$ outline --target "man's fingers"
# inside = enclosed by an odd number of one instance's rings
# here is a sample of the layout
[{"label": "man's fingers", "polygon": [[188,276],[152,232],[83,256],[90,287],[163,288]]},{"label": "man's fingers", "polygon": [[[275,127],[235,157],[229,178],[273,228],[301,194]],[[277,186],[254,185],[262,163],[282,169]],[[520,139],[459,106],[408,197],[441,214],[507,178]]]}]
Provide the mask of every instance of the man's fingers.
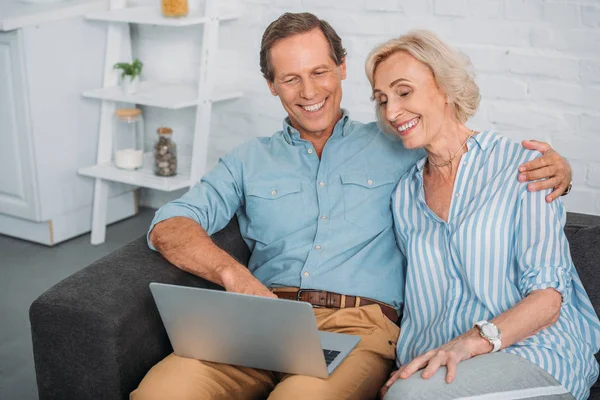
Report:
[{"label": "man's fingers", "polygon": [[522,142],[522,146],[527,149],[531,150],[535,150],[540,152],[543,153],[553,148],[548,144],[548,143],[535,140],[525,140],[523,141]]},{"label": "man's fingers", "polygon": [[528,171],[520,173],[518,178],[520,182],[527,182],[542,179],[548,178],[554,176],[556,171],[551,167],[543,167],[538,169]]},{"label": "man's fingers", "polygon": [[542,156],[523,164],[519,167],[519,172],[523,173],[523,172],[536,170],[542,168],[543,168],[548,166],[552,164],[549,162],[549,156]]},{"label": "man's fingers", "polygon": [[562,195],[566,190],[567,186],[563,184],[561,184],[553,190],[549,195],[547,195],[545,199],[547,203],[551,203],[552,202]]},{"label": "man's fingers", "polygon": [[527,187],[530,192],[534,192],[543,190],[556,188],[560,184],[560,180],[556,178],[552,178],[544,180],[528,184],[528,187]]}]

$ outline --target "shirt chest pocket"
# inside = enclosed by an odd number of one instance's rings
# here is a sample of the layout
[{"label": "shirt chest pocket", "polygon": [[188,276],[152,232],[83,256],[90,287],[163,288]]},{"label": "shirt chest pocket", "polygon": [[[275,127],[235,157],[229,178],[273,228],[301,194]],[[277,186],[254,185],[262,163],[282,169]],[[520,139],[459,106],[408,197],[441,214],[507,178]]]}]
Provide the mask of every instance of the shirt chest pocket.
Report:
[{"label": "shirt chest pocket", "polygon": [[300,182],[287,181],[275,182],[271,181],[262,183],[248,183],[246,189],[246,205],[245,209],[248,220],[248,236],[252,239],[267,244],[274,242],[299,230],[306,225],[306,220],[301,186]]},{"label": "shirt chest pocket", "polygon": [[375,173],[371,174],[363,173],[352,173],[350,174],[341,175],[342,186],[344,202],[344,213],[346,221],[360,227],[373,233],[378,233],[388,226],[392,224],[392,215],[390,205],[391,194],[394,189],[398,179],[394,174],[386,173]]}]

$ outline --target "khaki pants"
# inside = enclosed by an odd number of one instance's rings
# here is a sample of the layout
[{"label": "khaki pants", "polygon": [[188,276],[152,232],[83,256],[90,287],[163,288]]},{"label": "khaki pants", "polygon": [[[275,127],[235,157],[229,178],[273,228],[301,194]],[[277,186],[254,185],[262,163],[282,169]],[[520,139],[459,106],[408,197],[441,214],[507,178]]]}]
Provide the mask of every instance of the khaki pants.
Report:
[{"label": "khaki pants", "polygon": [[154,400],[263,399],[268,396],[268,400],[319,399],[375,399],[378,391],[388,377],[394,363],[396,344],[399,334],[399,328],[384,315],[376,304],[357,308],[334,309],[314,308],[318,328],[325,331],[352,334],[361,336],[361,340],[357,346],[328,379],[296,375],[292,375],[183,358],[172,354],[167,357],[149,371],[136,390],[131,393],[130,400]]}]

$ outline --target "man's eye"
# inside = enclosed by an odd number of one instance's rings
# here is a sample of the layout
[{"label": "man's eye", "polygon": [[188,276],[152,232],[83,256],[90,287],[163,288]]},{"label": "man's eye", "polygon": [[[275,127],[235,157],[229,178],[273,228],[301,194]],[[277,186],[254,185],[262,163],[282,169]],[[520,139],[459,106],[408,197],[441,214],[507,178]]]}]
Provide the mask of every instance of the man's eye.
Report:
[{"label": "man's eye", "polygon": [[379,103],[379,107],[385,107],[387,105],[387,101],[380,101]]},{"label": "man's eye", "polygon": [[403,92],[399,93],[400,97],[405,97],[409,95],[410,93],[410,91],[406,91],[408,92]]},{"label": "man's eye", "polygon": [[326,72],[322,71],[318,71],[320,72],[315,72],[315,75],[322,75]]},{"label": "man's eye", "polygon": [[295,83],[297,79],[298,78],[291,78],[289,79],[284,81],[284,83],[289,83],[287,84],[294,83]]}]

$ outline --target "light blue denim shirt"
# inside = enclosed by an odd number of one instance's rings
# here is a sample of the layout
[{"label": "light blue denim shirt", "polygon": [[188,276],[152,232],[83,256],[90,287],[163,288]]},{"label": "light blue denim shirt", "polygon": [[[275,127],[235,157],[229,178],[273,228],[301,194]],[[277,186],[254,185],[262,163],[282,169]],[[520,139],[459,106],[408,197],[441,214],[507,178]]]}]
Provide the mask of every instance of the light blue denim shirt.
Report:
[{"label": "light blue denim shirt", "polygon": [[267,287],[287,286],[322,290],[371,298],[399,308],[403,301],[405,260],[395,243],[390,198],[398,180],[424,153],[405,149],[400,141],[389,137],[379,130],[375,123],[365,124],[351,120],[345,111],[325,146],[320,160],[311,143],[300,138],[299,132],[284,120],[283,129],[270,137],[254,139],[229,153],[184,196],[165,205],[158,210],[150,228],[160,221],[177,216],[187,217],[196,221],[210,234],[220,231],[236,213],[241,233],[252,253],[249,263],[249,270]]}]

